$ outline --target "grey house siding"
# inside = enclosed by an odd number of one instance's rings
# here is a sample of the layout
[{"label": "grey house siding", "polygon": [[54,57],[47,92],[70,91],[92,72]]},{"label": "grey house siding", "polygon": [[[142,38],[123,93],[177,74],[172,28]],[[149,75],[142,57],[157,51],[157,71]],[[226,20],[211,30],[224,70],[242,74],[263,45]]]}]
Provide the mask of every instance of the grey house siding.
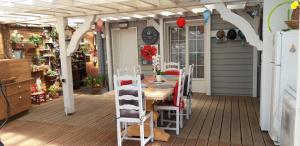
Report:
[{"label": "grey house siding", "polygon": [[[241,41],[236,40],[232,41],[229,40],[224,42],[218,42],[216,38],[212,37],[211,40],[211,91],[212,95],[217,95],[240,96],[252,96],[253,72],[253,47],[248,44]],[[224,21],[217,15],[213,15],[212,20],[212,30],[218,30],[236,28],[231,24]]]}]

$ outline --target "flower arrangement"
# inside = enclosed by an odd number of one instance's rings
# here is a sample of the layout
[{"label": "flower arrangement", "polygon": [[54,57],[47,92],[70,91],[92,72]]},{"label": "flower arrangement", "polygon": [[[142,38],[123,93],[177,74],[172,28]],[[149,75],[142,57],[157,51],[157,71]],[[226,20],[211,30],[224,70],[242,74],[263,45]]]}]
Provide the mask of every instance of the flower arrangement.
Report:
[{"label": "flower arrangement", "polygon": [[141,50],[140,52],[142,57],[147,61],[151,61],[154,55],[155,56],[157,53],[157,48],[154,46],[149,45],[145,45]]},{"label": "flower arrangement", "polygon": [[286,0],[282,1],[282,2],[278,4],[273,8],[272,9],[268,15],[267,22],[269,32],[273,31],[271,29],[271,24],[270,20],[271,22],[271,17],[273,13],[274,13],[276,9],[286,4],[290,4],[290,8],[293,10],[294,10],[298,8],[300,4],[300,0]]},{"label": "flower arrangement", "polygon": [[43,42],[43,41],[42,37],[36,34],[33,35],[28,38],[29,42],[30,42],[36,45],[37,46],[41,45]]},{"label": "flower arrangement", "polygon": [[152,60],[153,72],[157,75],[161,75],[161,68],[160,59],[160,55],[156,54],[158,55],[152,56]]}]

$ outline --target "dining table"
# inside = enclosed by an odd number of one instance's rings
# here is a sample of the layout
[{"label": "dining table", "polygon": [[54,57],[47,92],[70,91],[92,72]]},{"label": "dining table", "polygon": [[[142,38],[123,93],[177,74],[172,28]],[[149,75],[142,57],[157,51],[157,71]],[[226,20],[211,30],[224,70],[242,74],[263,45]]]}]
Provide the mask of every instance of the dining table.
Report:
[{"label": "dining table", "polygon": [[[142,81],[142,86],[146,99],[146,110],[149,111],[153,111],[153,116],[154,122],[157,122],[158,117],[158,113],[154,110],[154,106],[156,102],[167,100],[171,97],[173,93],[174,87],[176,84],[177,79],[178,81],[178,76],[168,75],[162,75],[162,81],[158,82],[155,77],[156,76],[150,75],[146,75]],[[158,127],[154,127],[154,138],[155,140],[164,141],[168,141],[170,137],[170,134],[166,132],[162,129]],[[128,133],[127,131],[128,136],[139,136],[140,132],[139,131],[139,125],[130,125],[128,128]],[[145,136],[151,135],[150,134],[150,129],[148,123],[146,123],[144,128],[145,130]],[[114,90],[104,93],[105,96],[109,96],[113,98],[115,97],[114,94],[115,94]]]}]

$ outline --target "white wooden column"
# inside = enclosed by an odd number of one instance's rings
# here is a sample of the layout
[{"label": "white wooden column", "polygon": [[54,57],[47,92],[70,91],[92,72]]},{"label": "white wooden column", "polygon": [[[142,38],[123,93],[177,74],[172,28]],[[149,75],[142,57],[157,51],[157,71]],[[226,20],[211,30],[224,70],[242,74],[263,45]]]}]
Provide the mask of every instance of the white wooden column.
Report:
[{"label": "white wooden column", "polygon": [[107,62],[108,76],[109,86],[109,90],[113,90],[113,81],[112,60],[111,45],[111,41],[110,28],[110,24],[109,22],[105,22],[105,29],[106,45],[106,51],[107,59],[106,64]]},{"label": "white wooden column", "polygon": [[[295,129],[294,144],[295,142],[294,146],[300,146],[300,56],[299,58],[300,54],[299,47],[298,50],[298,63],[297,68],[298,66],[297,71],[297,90],[296,107]],[[298,45],[300,48],[300,38],[299,41],[299,45]],[[299,28],[299,34],[298,34],[300,37],[300,30]],[[300,19],[300,14],[299,17]]]},{"label": "white wooden column", "polygon": [[164,56],[164,23],[163,18],[160,18],[159,21],[159,32],[160,44],[159,48],[160,48],[161,64],[162,69],[164,66],[164,61],[165,63]]},{"label": "white wooden column", "polygon": [[71,56],[68,56],[67,53],[67,47],[68,45],[65,40],[65,28],[67,24],[67,18],[61,17],[60,16],[57,20],[56,28],[57,28],[59,35],[60,54],[61,68],[61,75],[63,91],[64,104],[65,114],[67,115],[71,114],[75,112],[75,108],[73,90],[73,84],[72,73]]},{"label": "white wooden column", "polygon": [[204,24],[204,55],[204,60],[205,66],[204,64],[205,70],[204,68],[205,72],[204,75],[206,79],[206,93],[207,95],[211,95],[211,16],[208,21]]}]

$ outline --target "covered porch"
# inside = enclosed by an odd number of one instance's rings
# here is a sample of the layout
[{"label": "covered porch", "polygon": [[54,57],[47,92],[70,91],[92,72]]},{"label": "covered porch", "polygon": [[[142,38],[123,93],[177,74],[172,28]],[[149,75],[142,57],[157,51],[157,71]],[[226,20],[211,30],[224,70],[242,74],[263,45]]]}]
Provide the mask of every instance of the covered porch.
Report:
[{"label": "covered porch", "polygon": [[[3,142],[8,145],[26,145],[30,146],[51,145],[105,145],[109,146],[116,145],[116,129],[115,118],[114,97],[107,96],[75,94],[75,104],[77,108],[76,114],[67,117],[60,113],[63,109],[63,100],[57,100],[52,103],[47,103],[41,106],[34,106],[32,110],[27,114],[9,123],[1,132],[0,136]],[[197,145],[201,146],[208,145],[218,145],[222,146],[239,145],[271,146],[274,144],[266,132],[262,132],[259,127],[259,102],[258,98],[246,97],[214,96],[208,96],[201,94],[195,94],[193,100],[193,115],[190,120],[185,120],[185,126],[177,137],[173,131],[169,141],[165,142],[156,141],[148,144],[153,146],[172,145],[184,145],[188,146]],[[138,141],[126,141],[122,144],[130,146],[139,145]]]}]

